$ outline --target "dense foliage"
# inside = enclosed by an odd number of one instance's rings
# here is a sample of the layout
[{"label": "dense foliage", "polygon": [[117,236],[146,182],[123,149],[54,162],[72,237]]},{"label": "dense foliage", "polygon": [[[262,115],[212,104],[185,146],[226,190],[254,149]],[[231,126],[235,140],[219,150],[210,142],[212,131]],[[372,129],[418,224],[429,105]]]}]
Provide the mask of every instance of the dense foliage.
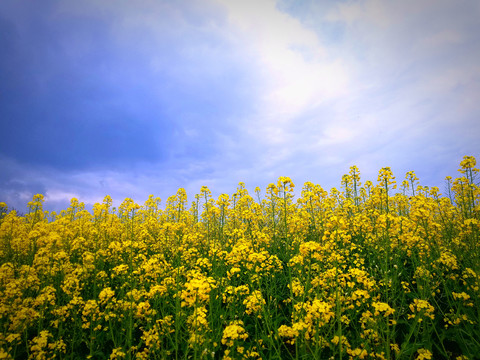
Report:
[{"label": "dense foliage", "polygon": [[90,212],[75,198],[69,208],[57,214],[43,211],[43,195],[36,195],[29,204],[29,214],[20,216],[0,202],[0,359],[122,359],[415,359],[476,359],[480,353],[480,189],[475,183],[475,158],[466,156],[461,163],[461,177],[454,180],[448,176],[444,196],[435,188],[422,187],[412,171],[398,187],[390,168],[381,168],[376,185],[369,181],[362,184],[356,166],[342,178],[342,189],[328,192],[309,182],[294,199],[294,185],[290,179],[281,177],[276,184],[269,184],[264,197],[259,188],[252,197],[242,182],[233,196],[222,194],[216,201],[205,186],[189,207],[184,189],[168,199],[162,211],[159,199],[151,196],[142,207],[127,198],[116,210],[109,195]]}]

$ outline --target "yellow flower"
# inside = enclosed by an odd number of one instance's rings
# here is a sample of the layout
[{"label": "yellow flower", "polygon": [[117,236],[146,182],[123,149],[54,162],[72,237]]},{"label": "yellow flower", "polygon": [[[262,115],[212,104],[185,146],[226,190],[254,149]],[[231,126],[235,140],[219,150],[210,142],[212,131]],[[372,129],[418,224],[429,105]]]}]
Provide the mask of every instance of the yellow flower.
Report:
[{"label": "yellow flower", "polygon": [[110,360],[121,359],[125,358],[126,354],[123,350],[123,348],[119,347],[114,349],[113,349],[111,354],[109,358]]},{"label": "yellow flower", "polygon": [[286,342],[292,345],[295,343],[296,339],[308,326],[305,322],[301,321],[292,324],[292,326],[282,325],[278,328],[278,332],[279,336],[287,338]]},{"label": "yellow flower", "polygon": [[304,291],[304,287],[299,279],[295,278],[296,279],[293,279],[291,284],[289,284],[289,288],[290,287],[292,292],[294,295],[295,296],[299,296],[303,295]]},{"label": "yellow flower", "polygon": [[471,156],[464,156],[463,160],[460,162],[460,166],[464,169],[458,171],[465,173],[465,169],[469,169],[474,168],[476,164],[476,160],[475,157]]},{"label": "yellow flower", "polygon": [[13,357],[7,352],[2,348],[0,348],[0,359],[9,360],[13,360]]},{"label": "yellow flower", "polygon": [[[340,343],[348,348],[350,348],[350,345],[346,337],[342,335],[342,336],[335,335],[332,339],[331,342],[332,344],[337,345]],[[360,352],[361,354],[364,352]]]},{"label": "yellow flower", "polygon": [[416,359],[417,360],[422,360],[426,359],[427,360],[432,359],[432,353],[428,350],[423,348],[418,350],[417,351],[418,355]]},{"label": "yellow flower", "polygon": [[459,299],[465,301],[469,300],[470,298],[470,296],[464,292],[459,293],[453,292],[452,293],[452,294],[455,300]]},{"label": "yellow flower", "polygon": [[366,349],[358,348],[352,349],[354,350],[347,349],[348,354],[353,357],[356,357],[363,360],[367,355],[368,357],[368,353]]},{"label": "yellow flower", "polygon": [[209,295],[212,289],[215,288],[215,281],[212,277],[207,277],[201,273],[197,271],[193,271],[190,275],[193,277],[185,283],[185,289],[181,293],[181,297],[182,301],[181,305],[182,307],[186,306],[193,307],[197,304],[205,303],[209,300]]},{"label": "yellow flower", "polygon": [[115,292],[109,287],[102,289],[98,297],[99,297],[99,302],[100,304],[104,304],[110,301],[115,296]]},{"label": "yellow flower", "polygon": [[428,317],[433,320],[434,318],[434,307],[427,301],[426,300],[414,299],[414,303],[409,305],[410,310],[414,313],[412,315],[408,315],[408,319],[414,318],[418,318],[418,322],[422,322],[423,320],[423,316]]},{"label": "yellow flower", "polygon": [[240,320],[236,320],[232,322],[224,329],[222,338],[221,342],[231,348],[234,344],[235,340],[244,340],[248,338],[248,334],[245,331],[244,326],[243,328],[244,323]]},{"label": "yellow flower", "polygon": [[261,291],[257,290],[255,290],[249,295],[247,297],[243,302],[243,303],[246,307],[245,313],[249,315],[253,313],[259,313],[263,307],[266,303],[265,300],[262,295]]},{"label": "yellow flower", "polygon": [[395,312],[395,309],[391,308],[387,303],[379,302],[374,302],[372,305],[375,309],[374,315],[379,317],[380,313],[383,313],[383,316],[387,317]]},{"label": "yellow flower", "polygon": [[30,351],[31,353],[28,359],[45,360],[49,358],[48,345],[48,341],[53,335],[47,330],[42,330],[38,336],[34,338],[31,342]]}]

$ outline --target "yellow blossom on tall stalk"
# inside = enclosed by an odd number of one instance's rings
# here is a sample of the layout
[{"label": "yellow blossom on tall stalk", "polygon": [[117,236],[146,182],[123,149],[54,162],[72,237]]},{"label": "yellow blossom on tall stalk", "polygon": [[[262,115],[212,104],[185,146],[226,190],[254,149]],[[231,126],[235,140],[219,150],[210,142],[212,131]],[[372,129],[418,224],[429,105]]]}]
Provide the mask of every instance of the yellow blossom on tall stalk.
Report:
[{"label": "yellow blossom on tall stalk", "polygon": [[246,308],[245,313],[249,315],[252,314],[256,314],[260,319],[261,317],[261,311],[266,303],[260,290],[255,290],[250,294],[249,294],[243,302]]},{"label": "yellow blossom on tall stalk", "polygon": [[418,182],[419,180],[416,175],[414,171],[410,171],[406,173],[405,181],[406,179],[406,187],[411,189],[413,197],[414,195],[415,197],[415,190],[418,185]]},{"label": "yellow blossom on tall stalk", "polygon": [[212,289],[215,288],[216,281],[212,277],[208,277],[201,273],[202,272],[194,271],[189,274],[191,278],[185,284],[185,289],[182,291],[180,296],[182,300],[181,306],[184,307],[184,306],[195,307],[196,305],[203,304],[207,303],[209,299],[209,295]]},{"label": "yellow blossom on tall stalk", "polygon": [[239,320],[234,321],[230,322],[230,324],[226,326],[223,332],[221,343],[229,347],[233,347],[235,342],[246,340],[249,337],[245,330],[243,321]]},{"label": "yellow blossom on tall stalk", "polygon": [[417,351],[418,356],[417,354],[416,360],[427,360],[432,359],[432,353],[428,350],[423,348],[418,350]]},{"label": "yellow blossom on tall stalk", "polygon": [[419,299],[414,299],[413,303],[409,305],[409,307],[410,311],[414,314],[407,315],[409,319],[413,318],[417,319],[418,322],[422,322],[424,318],[428,317],[429,318],[433,320],[435,317],[434,312],[434,308],[428,301]]},{"label": "yellow blossom on tall stalk", "polygon": [[395,309],[392,309],[388,304],[381,302],[373,302],[372,305],[373,306],[375,310],[374,315],[377,316],[381,315],[385,317],[387,317],[391,315],[395,312]]}]

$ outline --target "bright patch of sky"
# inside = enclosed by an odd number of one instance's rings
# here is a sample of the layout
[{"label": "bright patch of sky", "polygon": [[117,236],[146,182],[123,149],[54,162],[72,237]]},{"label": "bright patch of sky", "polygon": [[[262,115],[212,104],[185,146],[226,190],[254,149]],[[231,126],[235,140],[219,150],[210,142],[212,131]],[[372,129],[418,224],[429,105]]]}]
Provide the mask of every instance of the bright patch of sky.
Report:
[{"label": "bright patch of sky", "polygon": [[263,189],[280,176],[291,176],[299,193],[305,180],[317,183],[327,189],[340,186],[341,176],[357,164],[364,180],[374,180],[381,167],[390,166],[400,183],[408,170],[415,170],[423,184],[442,187],[446,175],[454,176],[464,154],[480,157],[478,142],[480,131],[480,2],[471,0],[339,1],[247,0],[141,1],[3,0],[0,4],[0,125],[0,201],[22,210],[36,192],[46,195],[46,208],[56,210],[67,207],[72,196],[90,205],[111,194],[117,204],[129,196],[142,205],[150,193],[165,199],[183,186],[191,199],[206,184],[215,196],[234,193],[240,180],[252,191],[257,185]]}]

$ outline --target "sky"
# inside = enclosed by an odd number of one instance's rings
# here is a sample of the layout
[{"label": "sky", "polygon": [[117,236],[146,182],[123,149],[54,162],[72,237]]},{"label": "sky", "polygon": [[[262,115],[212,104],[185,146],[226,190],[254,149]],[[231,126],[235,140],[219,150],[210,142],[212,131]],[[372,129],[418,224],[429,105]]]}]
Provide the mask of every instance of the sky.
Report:
[{"label": "sky", "polygon": [[44,194],[46,210],[67,209],[71,198],[77,198],[89,207],[109,194],[117,205],[129,197],[142,205],[151,193],[165,201],[180,188],[185,188],[191,202],[204,184],[216,198],[220,193],[234,194],[240,181],[252,192],[257,185],[263,190],[282,175],[291,177],[298,195],[306,180],[328,189],[341,186],[341,178],[353,164],[360,169],[362,180],[376,181],[379,169],[389,166],[400,184],[407,171],[414,170],[422,185],[444,187],[445,176],[458,176],[459,163],[466,154],[480,159],[480,1],[474,0],[241,0],[83,0],[1,0],[0,11],[0,200],[22,212],[35,193]]}]

